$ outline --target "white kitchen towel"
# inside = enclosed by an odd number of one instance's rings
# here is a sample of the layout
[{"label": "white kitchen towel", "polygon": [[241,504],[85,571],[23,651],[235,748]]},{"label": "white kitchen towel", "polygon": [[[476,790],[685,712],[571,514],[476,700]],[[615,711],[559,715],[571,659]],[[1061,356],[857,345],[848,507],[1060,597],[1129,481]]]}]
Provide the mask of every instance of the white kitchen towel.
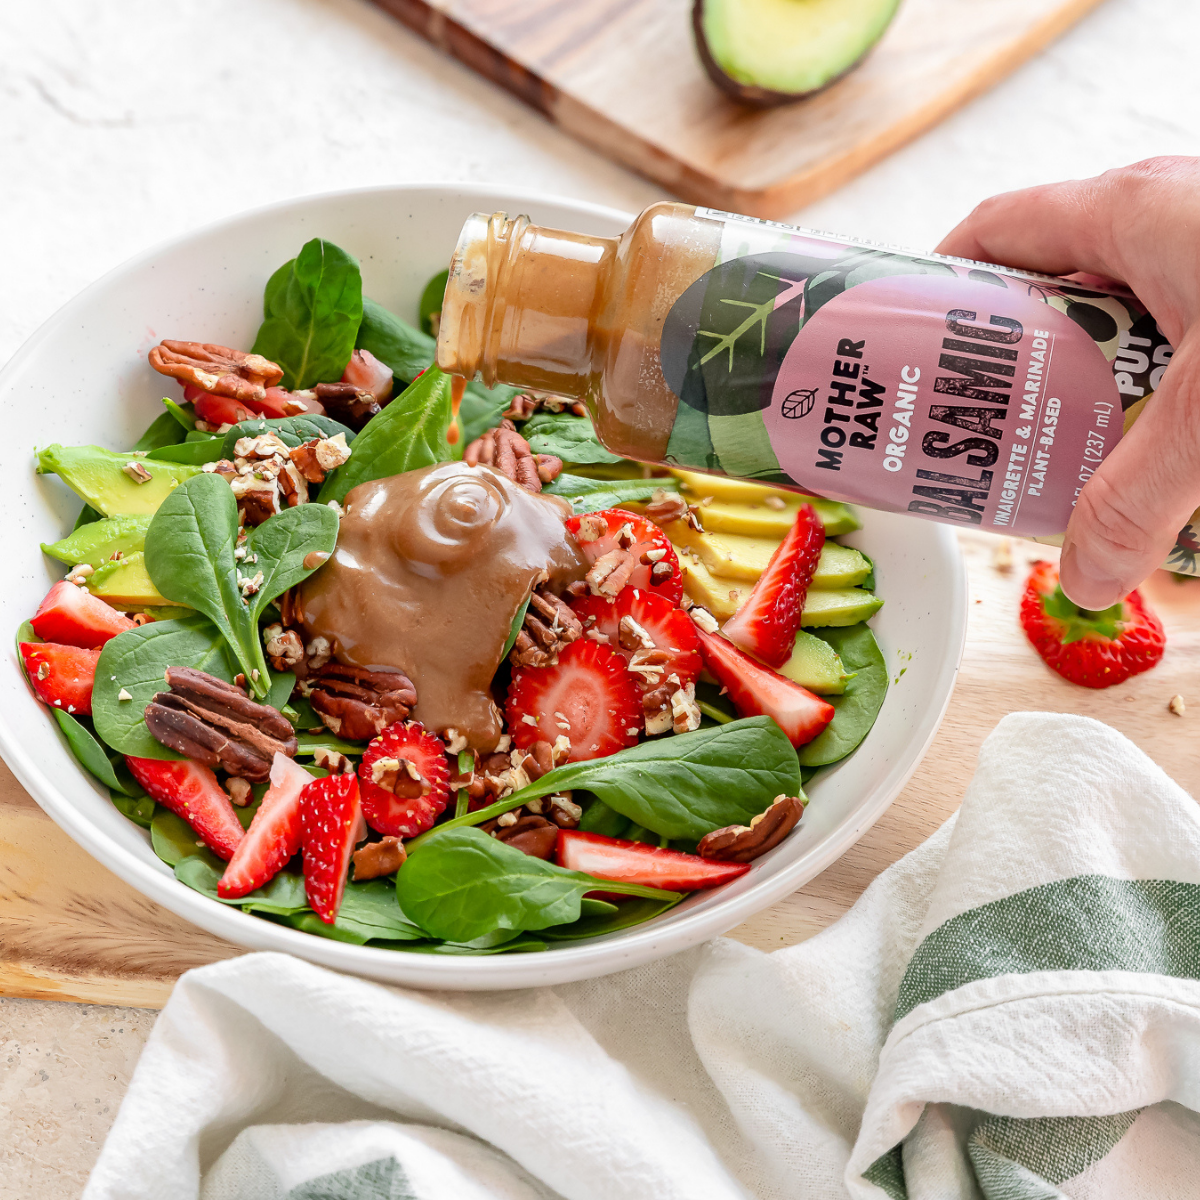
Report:
[{"label": "white kitchen towel", "polygon": [[1091,720],[1047,713],[1008,716],[988,738],[957,818],[878,878],[846,917],[805,943],[767,955],[724,939],[639,969],[579,984],[510,994],[419,993],[362,982],[277,954],[252,954],[187,973],[157,1022],[85,1193],[85,1200],[739,1200],[909,1197],[913,1200],[1182,1200],[1200,1195],[1200,815],[1192,800],[1124,737]]}]

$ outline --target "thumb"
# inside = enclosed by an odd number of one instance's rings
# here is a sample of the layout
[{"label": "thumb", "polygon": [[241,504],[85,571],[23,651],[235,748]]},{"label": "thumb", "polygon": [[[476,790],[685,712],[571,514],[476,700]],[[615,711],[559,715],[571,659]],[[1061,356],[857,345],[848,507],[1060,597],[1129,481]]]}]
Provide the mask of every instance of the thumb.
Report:
[{"label": "thumb", "polygon": [[1121,439],[1082,490],[1066,534],[1060,566],[1061,585],[1068,597],[1082,608],[1099,611],[1117,602],[1165,561],[1179,532],[1200,503],[1200,338],[1194,329],[1175,353],[1159,387],[1129,432]]}]

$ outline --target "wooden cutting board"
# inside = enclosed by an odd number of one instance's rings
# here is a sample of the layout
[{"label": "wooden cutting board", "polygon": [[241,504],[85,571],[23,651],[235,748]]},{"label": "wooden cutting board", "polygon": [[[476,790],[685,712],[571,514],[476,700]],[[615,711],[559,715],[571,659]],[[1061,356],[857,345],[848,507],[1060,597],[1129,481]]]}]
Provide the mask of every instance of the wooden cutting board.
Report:
[{"label": "wooden cutting board", "polygon": [[[760,112],[732,102],[713,86],[700,65],[692,37],[691,0],[375,0],[381,6],[450,55],[520,97],[571,134],[692,203],[765,217],[781,217],[834,190],[999,81],[1071,26],[1100,0],[904,0],[893,24],[864,63],[833,86],[807,100]],[[979,129],[979,138],[1007,136],[1004,130]]]},{"label": "wooden cutting board", "polygon": [[[1200,716],[1200,689],[1196,665],[1200,660],[1200,579],[1181,583],[1160,571],[1146,588],[1166,627],[1169,644],[1163,662],[1153,670],[1111,690],[1091,691],[1068,684],[1042,666],[1016,624],[1017,601],[1030,560],[1056,553],[1024,542],[1004,542],[986,534],[960,533],[969,575],[970,622],[962,669],[946,718],[927,756],[895,804],[848,854],[805,887],[732,931],[732,937],[767,951],[802,941],[842,915],[877,874],[932,833],[957,806],[973,772],[979,744],[1005,713],[1030,709],[1080,713],[1106,722],[1131,738],[1188,791],[1200,788],[1200,741],[1193,729]],[[59,830],[0,763],[0,995],[160,1008],[182,971],[240,953],[240,949],[184,922],[120,881]],[[1181,717],[1168,711],[1168,701],[1178,692],[1195,705]],[[997,568],[994,556],[999,545],[1010,546],[1014,562],[1006,571]]]}]

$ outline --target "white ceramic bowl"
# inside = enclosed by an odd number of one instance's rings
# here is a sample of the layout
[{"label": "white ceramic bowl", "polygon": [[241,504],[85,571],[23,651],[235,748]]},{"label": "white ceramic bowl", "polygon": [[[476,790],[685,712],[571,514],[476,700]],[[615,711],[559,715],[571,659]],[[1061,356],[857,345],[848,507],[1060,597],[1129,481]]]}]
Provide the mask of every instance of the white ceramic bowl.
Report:
[{"label": "white ceramic bowl", "polygon": [[[284,951],[340,970],[409,986],[484,989],[552,984],[609,973],[676,952],[729,929],[811,879],[837,859],[874,823],[900,791],[927,749],[949,701],[962,651],[966,620],[965,576],[953,532],[931,523],[867,511],[863,529],[848,540],[874,557],[884,607],[872,623],[894,681],[874,729],[854,755],[812,782],[810,807],[797,831],[735,883],[688,900],[652,924],[537,954],[459,958],[400,953],[343,943],[290,930],[209,900],[178,882],[150,848],[148,835],[116,811],[104,790],[76,765],[45,709],[34,700],[10,648],[0,671],[0,749],[10,768],[51,817],[77,842],[133,887],[202,928],[247,948]],[[5,471],[0,474],[0,559],[6,563],[0,625],[11,636],[63,569],[43,556],[38,543],[59,539],[71,526],[80,503],[57,479],[33,474],[33,448],[55,442],[128,446],[159,411],[165,381],[146,365],[147,350],[164,337],[249,346],[260,321],[263,285],[272,271],[314,235],[330,239],[360,257],[366,293],[411,320],[425,280],[447,263],[463,220],[472,210],[524,212],[540,223],[596,234],[615,234],[630,223],[627,214],[573,201],[469,187],[425,186],[371,189],[298,200],[235,218],[147,253],[113,271],[79,295],[42,326],[0,374],[0,404],[5,417]]]}]

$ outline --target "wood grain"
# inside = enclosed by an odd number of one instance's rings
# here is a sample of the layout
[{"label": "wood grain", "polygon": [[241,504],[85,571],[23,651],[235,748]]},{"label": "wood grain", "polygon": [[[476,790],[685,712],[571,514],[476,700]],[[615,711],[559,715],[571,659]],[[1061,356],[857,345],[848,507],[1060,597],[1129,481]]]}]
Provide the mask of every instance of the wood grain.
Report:
[{"label": "wood grain", "polygon": [[[375,0],[378,4],[449,54],[520,97],[573,135],[693,203],[766,217],[780,217],[832,191],[1005,77],[1100,2],[1087,0],[906,0],[886,35],[864,63],[836,84],[801,102],[765,111],[750,110],[719,93],[704,73],[693,45],[689,0]],[[979,129],[979,138],[1003,136],[1005,131]]]},{"label": "wood grain", "polygon": [[[932,833],[957,807],[974,769],[979,745],[1004,714],[1025,710],[1075,712],[1101,720],[1128,736],[1189,791],[1200,787],[1200,742],[1192,728],[1200,716],[1197,664],[1200,660],[1200,579],[1179,583],[1160,571],[1145,588],[1168,630],[1167,652],[1158,668],[1117,687],[1098,692],[1072,686],[1046,669],[1026,642],[1016,622],[1017,602],[1030,561],[1057,553],[1025,542],[1008,542],[1014,562],[1006,573],[993,566],[993,555],[1001,540],[985,534],[959,533],[969,575],[970,619],[965,655],[954,696],[931,750],[897,801],[845,856],[805,887],[731,931],[730,937],[766,950],[797,943],[819,931],[846,911],[876,875]],[[57,829],[0,762],[0,995],[160,1008],[182,971],[237,954],[242,950],[184,922],[120,881]],[[1180,718],[1169,712],[1166,704],[1176,692],[1195,700],[1195,707]]]}]

